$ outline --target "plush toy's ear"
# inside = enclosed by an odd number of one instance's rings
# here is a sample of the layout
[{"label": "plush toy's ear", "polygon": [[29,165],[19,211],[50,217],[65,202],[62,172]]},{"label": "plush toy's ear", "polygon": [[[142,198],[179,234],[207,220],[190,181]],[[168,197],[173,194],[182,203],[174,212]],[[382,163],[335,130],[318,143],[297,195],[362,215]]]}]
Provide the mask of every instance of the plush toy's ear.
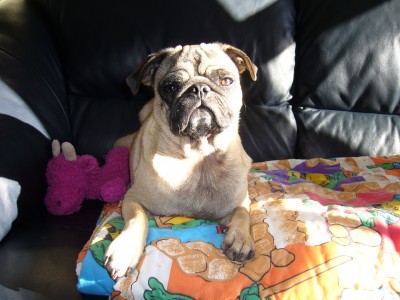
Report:
[{"label": "plush toy's ear", "polygon": [[233,46],[226,44],[220,44],[221,47],[224,52],[233,60],[236,65],[241,75],[244,71],[248,70],[253,81],[257,81],[257,72],[258,68],[256,66],[246,54],[241,50]]},{"label": "plush toy's ear", "polygon": [[61,151],[61,147],[59,142],[56,138],[54,141],[53,139],[51,146],[52,144],[52,151],[53,157],[56,157],[60,155]]},{"label": "plush toy's ear", "polygon": [[167,48],[158,52],[150,54],[144,62],[140,65],[136,71],[129,75],[126,81],[131,90],[134,95],[138,92],[141,83],[148,86],[152,86],[154,82],[154,77],[157,70],[161,63],[167,55],[171,52],[171,48]]},{"label": "plush toy's ear", "polygon": [[65,158],[65,160],[70,161],[75,161],[77,158],[76,152],[74,147],[71,143],[67,142],[65,142],[61,144],[61,149],[63,154]]}]

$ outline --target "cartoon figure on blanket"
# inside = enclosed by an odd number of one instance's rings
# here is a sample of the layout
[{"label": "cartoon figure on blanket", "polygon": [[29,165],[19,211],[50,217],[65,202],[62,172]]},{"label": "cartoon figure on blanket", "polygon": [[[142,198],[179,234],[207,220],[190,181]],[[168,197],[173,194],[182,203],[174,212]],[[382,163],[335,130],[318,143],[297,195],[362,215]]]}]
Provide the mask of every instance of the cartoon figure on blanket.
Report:
[{"label": "cartoon figure on blanket", "polygon": [[55,215],[66,215],[74,213],[80,209],[84,199],[100,200],[106,202],[113,202],[120,201],[127,190],[129,179],[129,152],[128,148],[120,147],[113,148],[106,156],[104,165],[100,167],[95,157],[88,155],[78,156],[72,144],[66,142],[61,145],[56,139],[52,143],[53,158],[48,162],[46,173],[46,177],[48,184],[48,189],[44,201],[49,212]]},{"label": "cartoon figure on blanket", "polygon": [[[331,258],[324,262],[326,271],[335,266],[339,267],[337,273],[340,279],[338,288],[343,289],[342,298],[357,296],[357,293],[353,290],[355,286],[366,291],[371,291],[371,286],[378,287],[382,282],[375,282],[372,286],[367,274],[371,274],[371,265],[364,263],[377,255],[384,242],[380,232],[373,229],[394,224],[400,225],[400,216],[397,207],[400,203],[397,194],[390,202],[368,208],[352,208],[332,205],[327,207],[303,195],[304,199],[294,197],[302,194],[293,195],[294,199],[290,199],[290,194],[286,194],[288,186],[283,187],[280,183],[272,181],[267,183],[259,177],[249,184],[249,193],[251,199],[264,199],[259,201],[263,206],[260,210],[252,206],[252,221],[257,211],[268,226],[265,231],[273,238],[273,245],[278,248],[287,249],[290,254],[290,249],[301,248],[301,244],[309,246],[319,246],[323,249],[329,247],[337,250],[332,253],[344,253]],[[316,275],[316,270],[323,271],[323,268],[315,267],[303,271],[302,276],[296,275],[269,288],[265,288],[263,284],[259,285],[259,295],[263,299],[300,283],[295,280],[304,280]],[[399,263],[398,257],[395,252],[389,254],[384,258],[387,269],[375,278],[389,276],[396,270],[390,264],[394,262]],[[359,248],[364,255],[348,256],[348,246]],[[296,264],[296,258],[301,251],[293,251],[293,264]],[[397,286],[397,293],[400,288],[394,276],[390,284]],[[265,275],[261,282],[268,282],[265,278],[271,278],[269,273]],[[351,278],[357,271],[358,279]],[[291,267],[287,265],[285,272]],[[252,224],[252,229],[257,225]],[[309,277],[305,275],[309,272]]]}]

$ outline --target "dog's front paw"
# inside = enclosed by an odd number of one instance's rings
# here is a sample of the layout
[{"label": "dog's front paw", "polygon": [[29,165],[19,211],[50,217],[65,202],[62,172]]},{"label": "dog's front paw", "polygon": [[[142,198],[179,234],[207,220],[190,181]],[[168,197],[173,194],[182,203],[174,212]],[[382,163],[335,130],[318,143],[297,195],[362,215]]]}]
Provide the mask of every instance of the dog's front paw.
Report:
[{"label": "dog's front paw", "polygon": [[230,228],[228,231],[226,236],[222,244],[221,248],[224,253],[230,260],[238,262],[243,262],[250,259],[254,256],[255,252],[255,246],[249,232],[243,230],[238,228]]},{"label": "dog's front paw", "polygon": [[143,247],[139,246],[135,243],[135,239],[128,235],[123,233],[121,233],[110,245],[107,250],[104,257],[104,265],[108,271],[111,277],[115,280],[119,277],[122,277],[134,270],[138,263],[143,251]]}]

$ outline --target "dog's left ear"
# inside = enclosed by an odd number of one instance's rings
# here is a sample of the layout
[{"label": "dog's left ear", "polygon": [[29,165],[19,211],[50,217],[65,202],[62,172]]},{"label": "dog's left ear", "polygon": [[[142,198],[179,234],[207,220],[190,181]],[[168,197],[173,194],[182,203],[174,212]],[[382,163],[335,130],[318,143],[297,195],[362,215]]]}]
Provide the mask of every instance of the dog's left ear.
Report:
[{"label": "dog's left ear", "polygon": [[244,71],[248,70],[253,81],[257,81],[257,72],[258,68],[245,53],[241,50],[233,46],[226,44],[220,44],[221,47],[224,52],[233,60],[236,65],[241,75]]},{"label": "dog's left ear", "polygon": [[139,91],[140,83],[148,86],[152,86],[154,82],[154,77],[157,70],[161,63],[170,51],[169,49],[165,49],[158,52],[150,54],[144,62],[139,66],[137,70],[132,73],[126,80],[127,84],[131,90],[134,95]]}]

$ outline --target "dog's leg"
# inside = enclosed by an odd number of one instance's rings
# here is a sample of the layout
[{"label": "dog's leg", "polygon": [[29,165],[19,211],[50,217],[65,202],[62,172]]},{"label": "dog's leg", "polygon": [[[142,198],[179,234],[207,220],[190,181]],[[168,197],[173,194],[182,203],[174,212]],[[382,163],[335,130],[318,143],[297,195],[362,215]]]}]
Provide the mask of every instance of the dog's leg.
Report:
[{"label": "dog's leg", "polygon": [[239,262],[243,262],[250,259],[254,256],[255,252],[255,246],[250,234],[250,218],[248,209],[244,207],[239,206],[228,216],[221,221],[221,225],[222,224],[228,227],[227,233],[223,242],[221,248],[225,255],[231,260]]},{"label": "dog's leg", "polygon": [[136,134],[136,132],[119,138],[114,142],[113,147],[125,147],[130,148],[134,138]]},{"label": "dog's leg", "polygon": [[122,203],[122,213],[125,223],[123,230],[115,240],[109,246],[105,254],[104,264],[113,279],[124,276],[135,268],[143,252],[145,246],[148,228],[148,223],[147,216],[142,206],[133,199],[132,189],[129,189]]}]

